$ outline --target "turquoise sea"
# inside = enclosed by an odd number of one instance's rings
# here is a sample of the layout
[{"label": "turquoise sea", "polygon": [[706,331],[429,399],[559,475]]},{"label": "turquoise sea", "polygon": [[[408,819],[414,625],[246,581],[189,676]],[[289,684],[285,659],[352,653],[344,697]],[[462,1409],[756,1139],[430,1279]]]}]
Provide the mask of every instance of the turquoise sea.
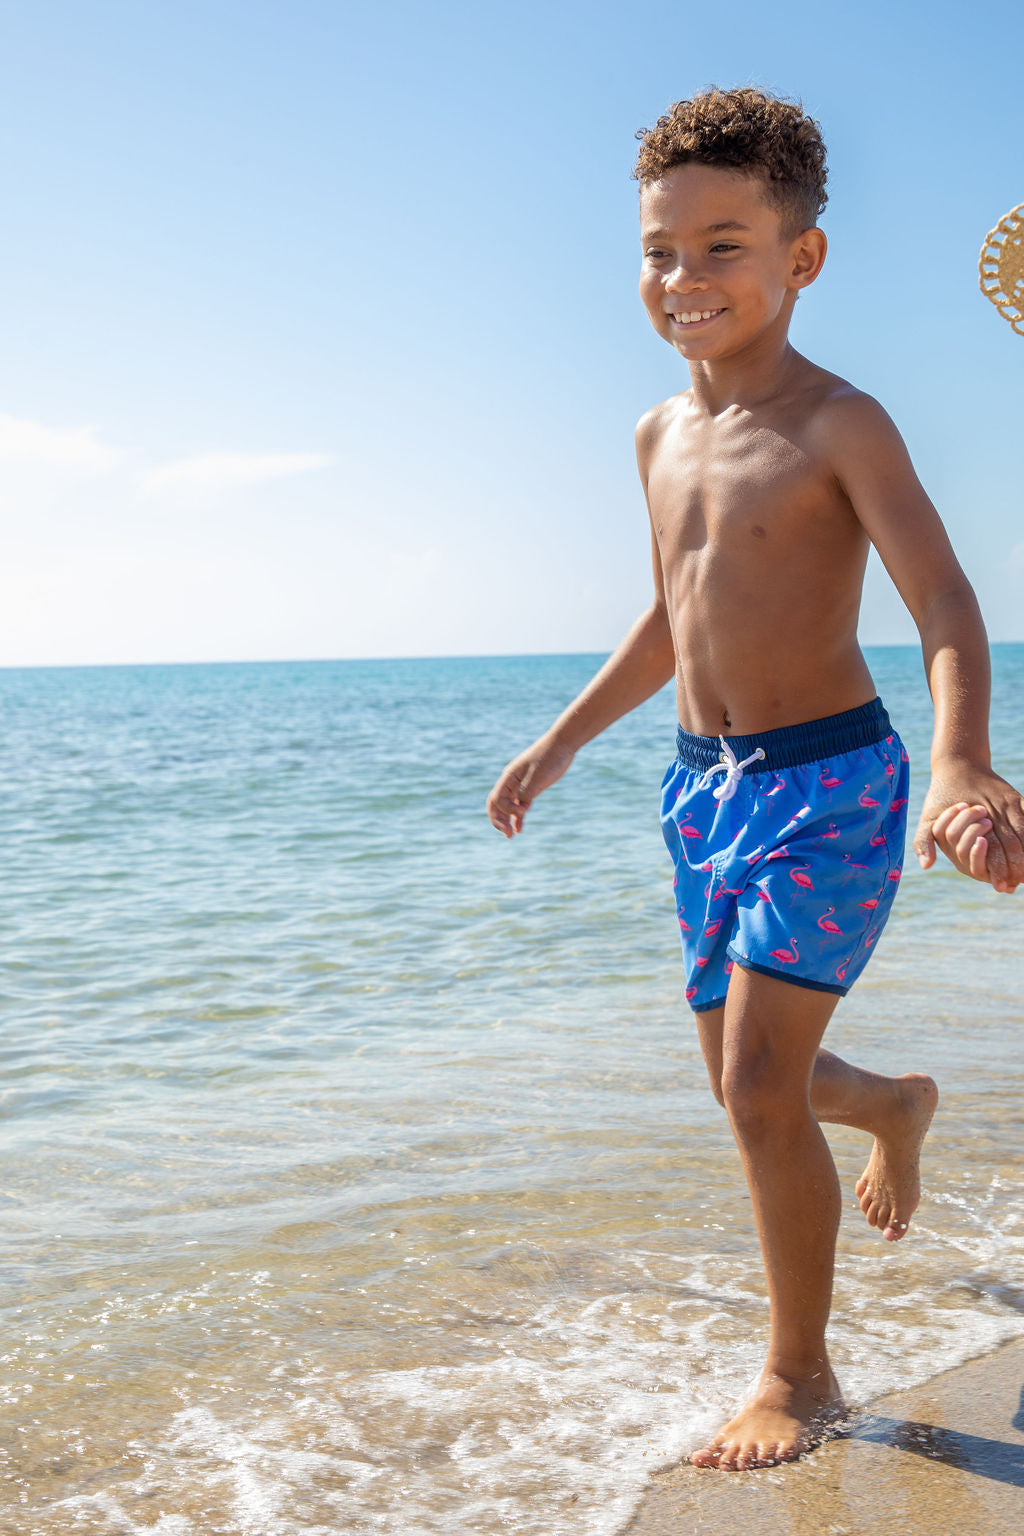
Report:
[{"label": "turquoise sea", "polygon": [[[509,845],[486,822],[483,798],[504,762],[538,733],[598,666],[598,656],[1,671],[0,1207],[4,1234],[0,1407],[0,1531],[6,1536],[123,1536],[492,1536],[614,1536],[627,1525],[648,1477],[732,1408],[757,1370],[766,1307],[749,1208],[724,1116],[709,1094],[682,988],[668,863],[658,829],[658,786],[675,746],[670,689],[588,747]],[[1024,893],[1001,898],[941,867],[924,875],[911,859],[892,921],[862,982],[838,1010],[828,1044],[868,1067],[933,1071],[944,1094],[925,1165],[926,1196],[912,1237],[892,1248],[865,1226],[852,1197],[869,1145],[853,1131],[832,1135],[846,1191],[832,1334],[838,1374],[853,1404],[936,1373],[1024,1331],[1024,1197],[1018,1171],[1024,1120]],[[912,754],[916,806],[925,786],[930,709],[917,651],[870,650],[875,680]],[[1002,773],[1024,782],[1024,646],[995,647],[994,750]]]}]

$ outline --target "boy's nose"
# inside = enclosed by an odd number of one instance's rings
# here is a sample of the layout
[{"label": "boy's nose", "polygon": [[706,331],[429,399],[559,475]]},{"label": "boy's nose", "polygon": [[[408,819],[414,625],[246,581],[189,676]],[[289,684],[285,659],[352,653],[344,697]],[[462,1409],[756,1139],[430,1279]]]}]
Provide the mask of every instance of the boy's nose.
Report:
[{"label": "boy's nose", "polygon": [[705,288],[707,285],[700,273],[694,268],[680,264],[666,278],[666,288],[673,292],[682,293]]}]

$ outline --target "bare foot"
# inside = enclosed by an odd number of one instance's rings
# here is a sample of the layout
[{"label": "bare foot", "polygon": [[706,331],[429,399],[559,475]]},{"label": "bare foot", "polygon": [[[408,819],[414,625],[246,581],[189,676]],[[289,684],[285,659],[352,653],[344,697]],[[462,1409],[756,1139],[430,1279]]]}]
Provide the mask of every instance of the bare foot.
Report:
[{"label": "bare foot", "polygon": [[707,1446],[694,1451],[689,1458],[695,1466],[734,1470],[744,1470],[794,1460],[825,1439],[846,1413],[837,1382],[827,1364],[810,1380],[768,1372],[766,1367],[753,1396]]},{"label": "bare foot", "polygon": [[854,1188],[869,1225],[880,1229],[887,1240],[895,1242],[904,1236],[920,1198],[919,1160],[921,1147],[938,1102],[938,1089],[933,1080],[924,1074],[907,1074],[893,1080],[897,1095],[890,1122],[884,1133],[876,1137],[868,1165]]}]

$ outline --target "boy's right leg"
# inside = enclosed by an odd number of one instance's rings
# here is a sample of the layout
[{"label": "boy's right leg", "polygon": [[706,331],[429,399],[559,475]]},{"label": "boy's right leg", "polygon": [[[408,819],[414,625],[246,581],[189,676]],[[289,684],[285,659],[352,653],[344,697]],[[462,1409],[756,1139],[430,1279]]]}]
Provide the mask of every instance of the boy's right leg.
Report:
[{"label": "boy's right leg", "polygon": [[[880,1229],[890,1242],[903,1238],[920,1198],[919,1153],[938,1101],[938,1088],[929,1075],[914,1073],[892,1078],[860,1069],[821,1047],[817,1053],[811,1086],[811,1107],[819,1122],[848,1125],[871,1134],[875,1140],[870,1158],[855,1190],[868,1223]],[[725,1104],[721,1086],[724,1006],[695,1015],[702,1050],[712,1089],[719,1103]]]}]

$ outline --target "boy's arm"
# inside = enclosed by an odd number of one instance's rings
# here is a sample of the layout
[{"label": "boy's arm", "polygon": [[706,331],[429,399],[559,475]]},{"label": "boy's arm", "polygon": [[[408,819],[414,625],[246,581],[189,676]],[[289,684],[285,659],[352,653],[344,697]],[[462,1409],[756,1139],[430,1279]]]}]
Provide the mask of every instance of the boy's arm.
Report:
[{"label": "boy's arm", "polygon": [[506,766],[488,797],[487,812],[494,826],[508,838],[522,830],[525,813],[538,794],[563,776],[580,747],[659,690],[674,675],[674,651],[664,598],[659,551],[654,543],[655,601],[636,622],[598,673],[541,738]]},{"label": "boy's arm", "polygon": [[934,864],[936,844],[963,873],[991,882],[997,890],[1011,891],[1024,880],[1024,802],[1016,790],[992,770],[988,734],[990,675],[988,642],[975,595],[953,552],[940,519],[918,480],[901,437],[882,408],[867,396],[854,395],[833,403],[828,413],[828,451],[840,482],[918,627],[927,679],[936,714],[931,757],[932,777],[913,846],[923,868]]}]

